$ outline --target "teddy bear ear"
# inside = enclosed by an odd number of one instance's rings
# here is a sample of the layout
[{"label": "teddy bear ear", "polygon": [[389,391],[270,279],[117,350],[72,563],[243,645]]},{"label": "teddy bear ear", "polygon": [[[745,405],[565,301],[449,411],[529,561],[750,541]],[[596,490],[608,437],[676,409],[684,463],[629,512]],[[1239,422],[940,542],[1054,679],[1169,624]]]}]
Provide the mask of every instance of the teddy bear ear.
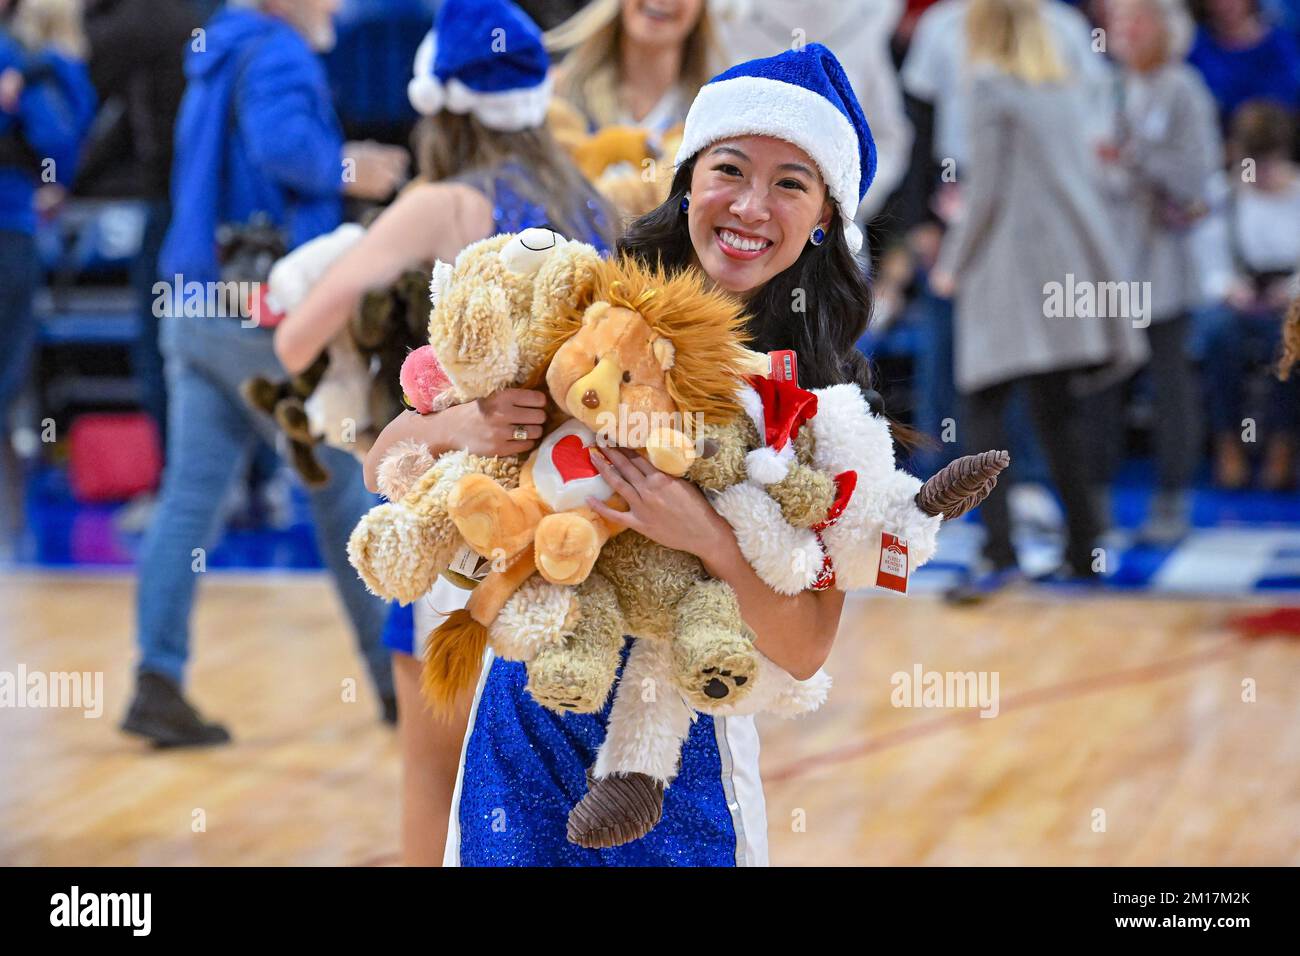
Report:
[{"label": "teddy bear ear", "polygon": [[675,360],[675,347],[671,340],[666,337],[660,336],[654,340],[652,347],[653,353],[661,368],[666,371],[673,367]]},{"label": "teddy bear ear", "polygon": [[585,328],[591,328],[598,324],[605,316],[611,307],[610,302],[601,301],[594,303],[585,310],[582,320],[582,326]]},{"label": "teddy bear ear", "polygon": [[441,297],[447,292],[451,285],[453,277],[453,269],[452,265],[442,260],[437,260],[432,270],[430,281],[430,301],[432,306],[436,308]]},{"label": "teddy bear ear", "polygon": [[502,249],[500,253],[503,265],[509,270],[518,274],[535,275],[541,268],[548,258],[564,246],[568,241],[557,232],[547,227],[534,227],[523,230],[513,237]]}]

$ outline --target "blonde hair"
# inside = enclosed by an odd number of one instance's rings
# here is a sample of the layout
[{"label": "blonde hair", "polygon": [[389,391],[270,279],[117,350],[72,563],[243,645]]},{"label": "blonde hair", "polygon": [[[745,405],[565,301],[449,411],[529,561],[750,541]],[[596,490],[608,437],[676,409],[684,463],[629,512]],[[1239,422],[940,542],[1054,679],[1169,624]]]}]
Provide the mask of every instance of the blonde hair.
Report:
[{"label": "blonde hair", "polygon": [[1283,320],[1282,353],[1277,365],[1277,376],[1284,381],[1288,380],[1294,366],[1300,362],[1300,291],[1292,301]]},{"label": "blonde hair", "polygon": [[1162,20],[1165,32],[1165,51],[1166,61],[1178,62],[1184,59],[1192,47],[1195,36],[1195,23],[1184,0],[1144,0],[1149,6],[1154,7]]},{"label": "blonde hair", "polygon": [[87,56],[89,47],[83,24],[83,5],[81,0],[23,0],[14,13],[11,23],[13,34],[23,46],[31,50],[53,47],[56,51],[75,59],[83,59]]},{"label": "blonde hair", "polygon": [[966,27],[967,52],[970,65],[988,64],[1027,83],[1036,85],[1064,80],[1068,74],[1059,56],[1043,15],[1041,0],[972,0],[967,14]]},{"label": "blonde hair", "polygon": [[[620,75],[619,51],[622,33],[621,0],[594,0],[567,20],[544,34],[544,44],[551,53],[569,51],[555,72],[555,94],[570,102],[599,128],[615,123],[621,111],[617,100]],[[706,2],[696,23],[685,39],[680,82],[686,102],[692,102],[699,90],[723,67],[723,59]]]}]

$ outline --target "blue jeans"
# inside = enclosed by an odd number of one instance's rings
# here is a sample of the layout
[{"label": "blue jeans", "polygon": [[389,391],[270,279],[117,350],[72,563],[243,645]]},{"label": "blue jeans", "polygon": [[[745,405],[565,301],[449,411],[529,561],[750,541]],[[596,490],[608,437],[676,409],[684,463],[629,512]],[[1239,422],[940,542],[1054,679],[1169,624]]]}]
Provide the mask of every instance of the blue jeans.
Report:
[{"label": "blue jeans", "polygon": [[131,283],[138,300],[137,311],[139,326],[136,338],[131,345],[131,371],[141,390],[141,406],[156,422],[162,441],[166,441],[166,393],[162,358],[158,341],[160,319],[155,316],[153,306],[153,288],[158,279],[157,268],[159,252],[170,220],[170,204],[165,200],[153,200],[147,206],[145,227],[138,252],[131,268]]},{"label": "blue jeans", "polygon": [[24,233],[0,230],[0,343],[4,344],[0,352],[0,439],[8,440],[7,422],[9,406],[22,390],[27,380],[31,357],[36,346],[39,328],[33,309],[33,299],[41,277],[40,264],[33,236]]},{"label": "blue jeans", "polygon": [[[189,620],[198,576],[192,569],[194,548],[211,548],[218,538],[221,507],[230,489],[242,472],[259,436],[274,441],[274,423],[246,407],[238,391],[242,381],[259,373],[278,378],[284,373],[273,353],[271,331],[263,328],[243,328],[237,319],[173,317],[162,319],[160,338],[169,395],[168,456],[160,502],[144,539],[139,559],[137,597],[139,670],[160,673],[181,683],[189,651]],[[361,651],[380,696],[392,695],[391,661],[381,639],[388,608],[367,591],[346,558],[346,542],[354,525],[377,500],[364,487],[357,460],[344,451],[320,446],[316,451],[330,474],[330,482],[310,493],[317,543],[350,620]]]},{"label": "blue jeans", "polygon": [[1266,400],[1260,414],[1259,429],[1267,438],[1279,433],[1294,437],[1300,430],[1300,372],[1294,372],[1286,383],[1277,379],[1271,367],[1276,359],[1281,339],[1281,315],[1245,315],[1225,306],[1199,315],[1204,348],[1204,378],[1213,390],[1206,403],[1211,426],[1216,434],[1241,434],[1248,378],[1259,368],[1266,381],[1261,390]]}]

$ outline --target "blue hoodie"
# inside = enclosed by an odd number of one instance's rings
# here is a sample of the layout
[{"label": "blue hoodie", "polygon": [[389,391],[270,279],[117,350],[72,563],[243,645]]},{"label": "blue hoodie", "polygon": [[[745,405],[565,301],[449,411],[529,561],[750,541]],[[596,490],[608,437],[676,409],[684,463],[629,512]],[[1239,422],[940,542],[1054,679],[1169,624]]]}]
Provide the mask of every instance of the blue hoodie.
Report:
[{"label": "blue hoodie", "polygon": [[159,273],[167,281],[179,273],[185,281],[211,282],[220,278],[214,238],[219,224],[247,222],[259,210],[287,232],[290,249],[335,228],[341,219],[342,137],[323,66],[302,37],[285,22],[251,10],[223,8],[206,24],[203,50],[189,49],[185,65],[187,84],[177,119],[171,189],[173,216],[160,256]]},{"label": "blue hoodie", "polygon": [[[85,66],[49,50],[28,53],[8,34],[0,29],[0,73],[12,68],[24,73],[24,86],[14,113],[0,112],[0,136],[11,137],[29,152],[35,163],[52,160],[48,180],[70,188],[77,166],[81,146],[96,110],[97,98]],[[34,191],[44,172],[24,165],[0,165],[0,230],[31,234],[35,231],[36,217],[33,201]]]}]

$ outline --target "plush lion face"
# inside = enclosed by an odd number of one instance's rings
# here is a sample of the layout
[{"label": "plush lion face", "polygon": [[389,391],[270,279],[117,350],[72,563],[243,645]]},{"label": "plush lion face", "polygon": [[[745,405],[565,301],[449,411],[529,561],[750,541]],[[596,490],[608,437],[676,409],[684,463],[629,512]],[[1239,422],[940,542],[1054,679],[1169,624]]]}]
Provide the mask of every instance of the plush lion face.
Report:
[{"label": "plush lion face", "polygon": [[675,350],[670,338],[656,333],[636,310],[600,301],[587,308],[580,329],[555,352],[545,377],[549,391],[561,409],[606,437],[614,438],[620,426],[647,429],[656,418],[665,418],[679,411],[668,391],[667,374],[674,364]]},{"label": "plush lion face", "polygon": [[[662,425],[688,430],[694,423],[727,421],[740,413],[736,383],[749,371],[752,355],[743,346],[744,313],[740,304],[726,294],[706,289],[699,274],[692,269],[670,275],[627,258],[603,261],[591,271],[567,309],[556,314],[545,330],[552,344],[546,386],[561,409],[617,443],[639,448],[636,436]],[[669,423],[662,418],[676,414],[676,421]]]}]

